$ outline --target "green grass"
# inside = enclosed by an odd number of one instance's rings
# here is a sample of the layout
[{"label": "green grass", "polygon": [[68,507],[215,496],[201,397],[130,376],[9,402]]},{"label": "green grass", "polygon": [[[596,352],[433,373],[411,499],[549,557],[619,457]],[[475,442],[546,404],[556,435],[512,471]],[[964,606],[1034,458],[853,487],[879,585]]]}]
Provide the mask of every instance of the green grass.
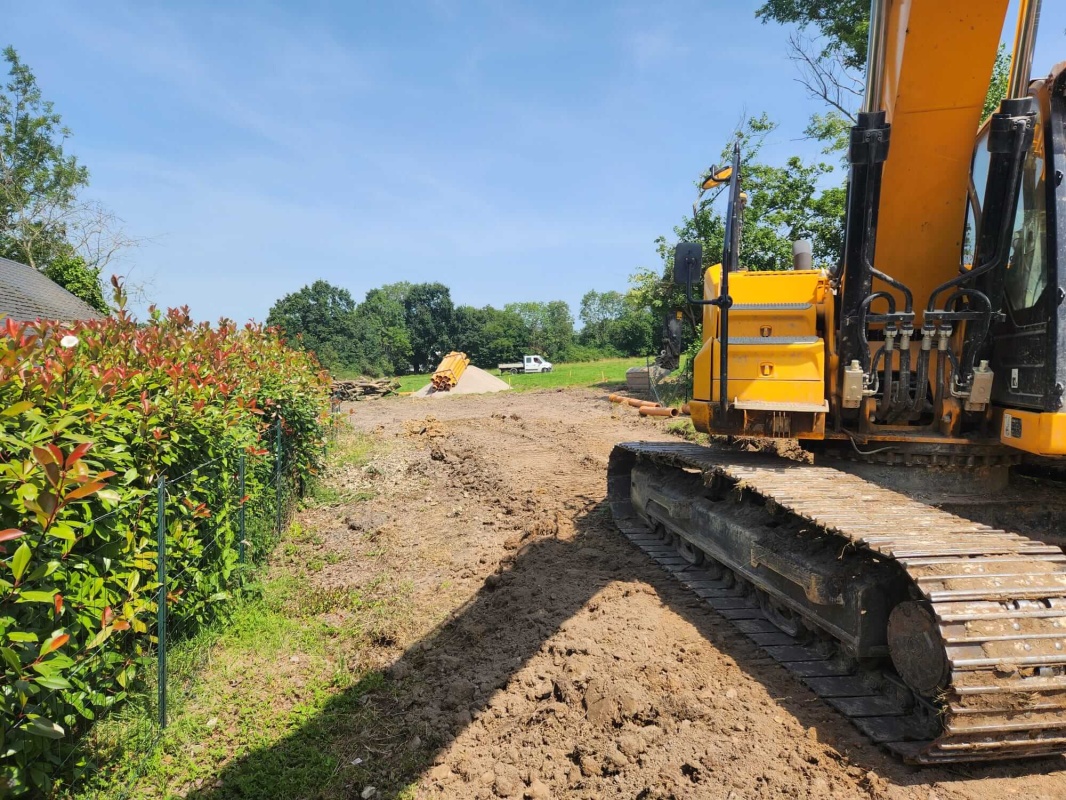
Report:
[{"label": "green grass", "polygon": [[[355,590],[314,587],[289,575],[264,582],[258,595],[237,603],[226,622],[179,646],[172,653],[170,686],[185,689],[171,716],[171,723],[157,748],[140,766],[138,777],[122,767],[80,798],[119,796],[129,787],[129,798],[161,800],[193,794],[208,797],[302,797],[311,786],[330,797],[340,778],[370,778],[367,768],[355,769],[336,752],[336,730],[379,726],[381,722],[361,702],[367,693],[382,688],[383,676],[369,665],[351,662],[345,653],[356,652],[378,637],[391,636],[390,619],[404,600],[398,596],[370,598]],[[112,730],[99,732],[118,742],[130,731],[117,719],[103,723]],[[225,788],[212,791],[214,782],[226,763],[231,765]],[[240,759],[255,755],[255,769],[240,768]],[[270,750],[285,741],[283,754]],[[326,615],[340,615],[340,623]]]},{"label": "green grass", "polygon": [[[505,375],[499,377],[511,384],[513,389],[518,391],[548,388],[577,387],[590,387],[594,386],[606,388],[624,384],[626,370],[636,366],[645,366],[646,360],[642,357],[635,358],[623,358],[565,364],[554,364],[552,373]],[[416,391],[429,383],[431,374],[397,376],[395,380],[400,381],[400,392],[411,392]],[[491,369],[485,366],[481,368],[494,374],[499,375],[493,364]]]}]

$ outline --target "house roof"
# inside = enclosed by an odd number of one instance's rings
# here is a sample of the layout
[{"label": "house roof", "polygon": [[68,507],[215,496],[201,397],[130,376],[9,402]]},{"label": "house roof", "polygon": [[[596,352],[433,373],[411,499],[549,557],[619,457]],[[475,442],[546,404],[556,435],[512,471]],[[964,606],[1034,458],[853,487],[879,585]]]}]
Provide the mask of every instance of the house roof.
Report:
[{"label": "house roof", "polygon": [[56,320],[67,322],[100,318],[102,314],[31,266],[0,257],[0,313],[16,321],[31,321],[39,319]]}]

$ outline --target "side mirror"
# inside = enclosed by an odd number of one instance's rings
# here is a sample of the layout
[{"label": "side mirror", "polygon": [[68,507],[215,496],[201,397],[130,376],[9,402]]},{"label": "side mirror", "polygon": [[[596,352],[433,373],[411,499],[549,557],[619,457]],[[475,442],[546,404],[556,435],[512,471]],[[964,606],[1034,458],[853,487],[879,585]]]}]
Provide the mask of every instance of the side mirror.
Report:
[{"label": "side mirror", "polygon": [[729,181],[732,176],[732,166],[726,166],[724,167],[712,167],[708,175],[701,184],[701,190],[705,191],[721,185]]},{"label": "side mirror", "polygon": [[690,286],[697,282],[701,276],[702,270],[702,245],[695,242],[681,242],[676,245],[674,253],[674,260],[673,275],[675,284]]}]

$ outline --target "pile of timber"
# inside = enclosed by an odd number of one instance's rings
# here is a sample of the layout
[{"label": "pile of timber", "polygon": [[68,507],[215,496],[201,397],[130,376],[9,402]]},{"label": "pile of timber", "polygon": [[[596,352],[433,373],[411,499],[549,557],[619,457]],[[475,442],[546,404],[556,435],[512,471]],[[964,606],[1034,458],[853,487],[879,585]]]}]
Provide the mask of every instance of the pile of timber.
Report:
[{"label": "pile of timber", "polygon": [[388,379],[377,380],[366,378],[361,378],[350,380],[335,380],[332,384],[331,394],[333,399],[339,401],[354,401],[384,396],[396,392],[399,388],[399,382]]}]

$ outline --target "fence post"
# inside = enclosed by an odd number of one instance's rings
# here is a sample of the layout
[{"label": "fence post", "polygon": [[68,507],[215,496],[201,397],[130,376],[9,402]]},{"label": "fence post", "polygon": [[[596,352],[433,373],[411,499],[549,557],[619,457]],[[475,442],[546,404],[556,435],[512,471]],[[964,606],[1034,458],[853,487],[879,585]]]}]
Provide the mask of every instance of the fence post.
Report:
[{"label": "fence post", "polygon": [[282,445],[282,435],[281,418],[279,417],[277,421],[276,430],[275,453],[275,460],[276,504],[276,530],[279,537],[282,533],[283,518],[282,493],[282,484],[283,480],[282,467],[283,450]]},{"label": "fence post", "polygon": [[239,492],[238,524],[239,530],[238,548],[239,552],[239,563],[244,564],[246,556],[245,549],[246,527],[246,505],[245,501],[246,491],[246,456],[243,452],[239,458],[238,472]]},{"label": "fence post", "polygon": [[160,727],[165,729],[167,722],[166,706],[167,698],[166,631],[167,578],[166,573],[166,516],[165,512],[166,496],[166,478],[161,474],[158,481],[157,500],[157,575],[159,583],[158,594],[157,622],[158,708]]}]

